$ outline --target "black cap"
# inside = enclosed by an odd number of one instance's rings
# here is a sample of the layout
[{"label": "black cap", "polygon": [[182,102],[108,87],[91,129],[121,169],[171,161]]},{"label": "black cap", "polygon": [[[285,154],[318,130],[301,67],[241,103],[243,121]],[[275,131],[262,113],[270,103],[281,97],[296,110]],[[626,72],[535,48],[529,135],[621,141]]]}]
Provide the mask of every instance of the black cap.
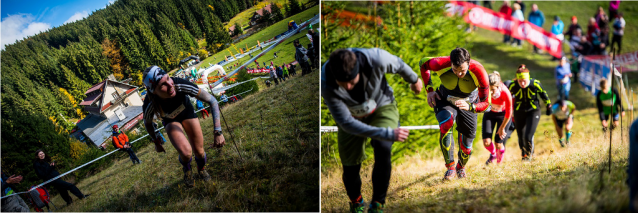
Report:
[{"label": "black cap", "polygon": [[558,15],[554,16],[554,21],[558,21],[561,19],[557,16]]}]

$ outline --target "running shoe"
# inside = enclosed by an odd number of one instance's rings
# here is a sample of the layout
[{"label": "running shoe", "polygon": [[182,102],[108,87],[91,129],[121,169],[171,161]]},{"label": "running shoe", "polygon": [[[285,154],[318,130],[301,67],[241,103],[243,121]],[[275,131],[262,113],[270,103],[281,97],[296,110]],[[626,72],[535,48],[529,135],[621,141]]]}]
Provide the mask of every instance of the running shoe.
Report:
[{"label": "running shoe", "polygon": [[[485,164],[488,165],[492,163],[494,162],[492,161],[498,157],[494,155],[490,155],[490,157],[488,159]],[[497,152],[498,154],[498,151]]]},{"label": "running shoe", "polygon": [[184,172],[184,183],[185,183],[187,187],[193,187],[194,185],[194,180],[192,176],[192,170],[189,170]]},{"label": "running shoe", "polygon": [[561,138],[560,140],[559,138],[559,142],[561,146],[561,147],[565,147],[564,141],[565,140]]},{"label": "running shoe", "polygon": [[384,205],[376,201],[372,203],[371,203],[368,210],[368,213],[383,213],[383,211]]},{"label": "running shoe", "polygon": [[203,171],[199,171],[199,174],[200,178],[204,180],[205,181],[209,181],[211,180],[211,176],[208,174],[206,170],[201,170]]},{"label": "running shoe", "polygon": [[363,213],[365,208],[365,205],[361,196],[360,196],[358,200],[359,201],[354,202],[350,202],[350,213]]},{"label": "running shoe", "polygon": [[452,168],[447,170],[443,179],[444,181],[451,180],[456,176],[456,170]]},{"label": "running shoe", "polygon": [[457,167],[456,170],[458,180],[459,179],[466,178],[466,175],[465,168],[461,168]]}]

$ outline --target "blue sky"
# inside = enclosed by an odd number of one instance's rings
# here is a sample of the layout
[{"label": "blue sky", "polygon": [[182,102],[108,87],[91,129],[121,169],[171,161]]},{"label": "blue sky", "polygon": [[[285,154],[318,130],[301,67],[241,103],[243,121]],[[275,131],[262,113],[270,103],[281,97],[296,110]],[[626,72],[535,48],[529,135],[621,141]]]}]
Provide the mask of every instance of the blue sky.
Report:
[{"label": "blue sky", "polygon": [[14,43],[18,40],[61,25],[79,20],[89,16],[92,12],[103,8],[116,0],[43,0],[39,1],[35,0],[0,0],[1,22],[0,48],[4,49],[5,45]]}]

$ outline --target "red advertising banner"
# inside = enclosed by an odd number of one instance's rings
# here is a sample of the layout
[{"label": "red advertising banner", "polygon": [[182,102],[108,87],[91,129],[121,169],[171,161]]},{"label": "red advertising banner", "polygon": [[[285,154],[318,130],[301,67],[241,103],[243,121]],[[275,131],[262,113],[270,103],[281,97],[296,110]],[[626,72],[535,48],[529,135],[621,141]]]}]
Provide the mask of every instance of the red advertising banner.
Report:
[{"label": "red advertising banner", "polygon": [[561,40],[551,33],[527,21],[522,22],[508,15],[493,11],[494,10],[465,2],[455,1],[451,1],[446,6],[449,15],[454,15],[463,16],[465,21],[476,26],[510,35],[515,38],[528,41],[537,47],[546,51],[551,55],[558,57],[562,57],[562,49]]}]

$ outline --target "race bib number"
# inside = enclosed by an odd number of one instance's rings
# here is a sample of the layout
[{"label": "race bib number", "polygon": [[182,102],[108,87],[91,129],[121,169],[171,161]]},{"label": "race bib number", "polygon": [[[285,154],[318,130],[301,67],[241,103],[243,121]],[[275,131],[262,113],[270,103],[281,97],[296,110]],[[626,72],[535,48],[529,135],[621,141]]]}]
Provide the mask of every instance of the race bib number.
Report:
[{"label": "race bib number", "polygon": [[563,84],[566,84],[570,82],[570,78],[566,76],[562,79],[561,80],[560,82]]},{"label": "race bib number", "polygon": [[502,112],[504,107],[504,105],[492,104],[491,107],[491,111],[494,112]]},{"label": "race bib number", "polygon": [[165,114],[164,118],[165,117],[171,119],[173,119],[182,112],[185,108],[184,104],[181,105],[172,112],[168,114]]},{"label": "race bib number", "polygon": [[566,120],[568,117],[570,113],[569,114],[569,110],[567,111],[557,110],[554,115],[555,115],[556,119],[561,120]]},{"label": "race bib number", "polygon": [[605,106],[609,106],[607,107],[613,106],[613,100],[611,99],[606,100],[602,101],[602,104]]},{"label": "race bib number", "polygon": [[448,95],[447,97],[447,101],[451,103],[453,105],[455,105],[457,100],[462,100],[468,103],[469,106],[470,103],[470,99],[468,98],[463,98],[452,96],[453,95]]},{"label": "race bib number", "polygon": [[367,116],[371,114],[375,111],[377,106],[376,101],[372,100],[367,100],[361,104],[353,106],[348,106],[349,110],[353,116],[353,117],[362,118]]}]

